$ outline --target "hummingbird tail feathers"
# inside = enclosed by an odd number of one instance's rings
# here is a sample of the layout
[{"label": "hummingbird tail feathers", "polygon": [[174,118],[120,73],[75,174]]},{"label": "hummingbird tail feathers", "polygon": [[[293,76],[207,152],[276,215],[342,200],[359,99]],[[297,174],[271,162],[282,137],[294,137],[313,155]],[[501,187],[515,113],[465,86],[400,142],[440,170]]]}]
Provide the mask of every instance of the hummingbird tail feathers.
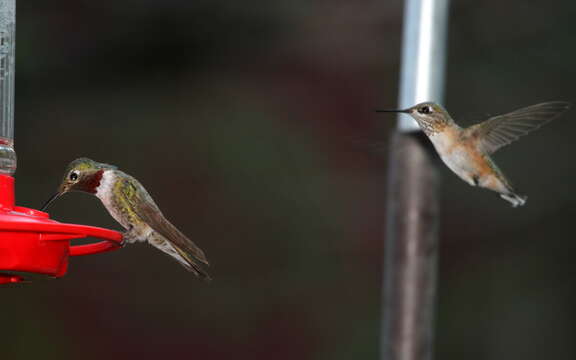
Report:
[{"label": "hummingbird tail feathers", "polygon": [[511,203],[513,208],[514,207],[522,206],[526,203],[527,197],[528,196],[522,196],[517,194],[513,192],[508,192],[510,193],[501,193],[500,196]]},{"label": "hummingbird tail feathers", "polygon": [[174,250],[176,250],[178,256],[175,256],[176,260],[182,265],[189,271],[195,274],[196,276],[205,281],[210,281],[212,280],[208,273],[202,268],[202,265],[198,264],[195,258],[186,252],[181,250],[177,246],[173,246]]},{"label": "hummingbird tail feathers", "polygon": [[188,253],[186,249],[182,249],[175,244],[169,241],[161,235],[157,233],[153,233],[148,239],[148,242],[177,261],[187,270],[193,273],[198,277],[205,281],[210,281],[211,278],[206,271],[205,271],[200,263],[204,262],[200,259],[196,258],[195,254]]}]

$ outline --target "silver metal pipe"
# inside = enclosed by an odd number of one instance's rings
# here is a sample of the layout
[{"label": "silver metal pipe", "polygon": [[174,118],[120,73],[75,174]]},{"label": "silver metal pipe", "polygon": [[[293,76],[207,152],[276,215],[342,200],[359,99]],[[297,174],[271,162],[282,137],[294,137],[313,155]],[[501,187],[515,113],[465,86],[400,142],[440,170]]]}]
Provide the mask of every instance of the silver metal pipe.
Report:
[{"label": "silver metal pipe", "polygon": [[[439,178],[430,156],[429,143],[415,121],[405,114],[399,114],[397,130],[392,139],[389,164],[385,250],[381,360],[431,360],[433,352],[438,239],[437,235],[439,211],[438,192]],[[399,110],[424,101],[442,102],[443,98],[448,0],[406,0],[405,10],[401,76],[400,81]]]},{"label": "silver metal pipe", "polygon": [[[399,109],[403,109],[425,101],[431,101],[442,103],[445,77],[446,39],[448,19],[448,0],[406,0],[404,14],[402,60],[400,81],[399,104]],[[398,119],[398,130],[403,131],[416,131],[420,130],[416,122],[407,116],[401,114]]]}]

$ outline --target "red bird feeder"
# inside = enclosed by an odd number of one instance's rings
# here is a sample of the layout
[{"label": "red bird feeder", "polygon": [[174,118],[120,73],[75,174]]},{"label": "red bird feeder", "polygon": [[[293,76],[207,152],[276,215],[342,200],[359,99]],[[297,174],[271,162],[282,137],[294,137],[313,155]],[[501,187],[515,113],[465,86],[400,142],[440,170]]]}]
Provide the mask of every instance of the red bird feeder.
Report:
[{"label": "red bird feeder", "polygon": [[[0,284],[20,282],[24,280],[24,276],[14,273],[30,273],[41,274],[56,277],[61,277],[66,274],[69,256],[88,255],[109,251],[119,248],[122,240],[122,234],[111,230],[90,226],[62,223],[49,219],[49,214],[37,210],[23,207],[14,206],[14,180],[11,176],[0,175]],[[87,237],[94,237],[107,240],[91,244],[71,246],[70,240]]]},{"label": "red bird feeder", "polygon": [[[33,209],[15,206],[14,199],[14,180],[12,176],[16,168],[16,157],[13,146],[14,70],[15,26],[15,0],[0,0],[0,160],[0,284],[16,283],[25,280],[27,275],[40,274],[55,277],[61,277],[66,274],[69,256],[88,255],[117,249],[121,246],[122,236],[119,232],[90,226],[61,223],[50,219],[47,213]],[[107,241],[83,245],[71,246],[70,240],[94,236]]]}]

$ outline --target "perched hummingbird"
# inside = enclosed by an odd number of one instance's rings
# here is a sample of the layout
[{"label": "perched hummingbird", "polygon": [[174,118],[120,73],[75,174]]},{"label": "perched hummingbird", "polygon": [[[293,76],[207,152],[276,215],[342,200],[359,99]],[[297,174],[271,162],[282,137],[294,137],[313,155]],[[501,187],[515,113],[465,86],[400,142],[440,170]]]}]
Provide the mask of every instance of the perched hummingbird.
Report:
[{"label": "perched hummingbird", "polygon": [[441,106],[432,102],[421,103],[404,110],[377,110],[377,112],[387,112],[406,113],[413,117],[431,141],[444,163],[463,180],[473,186],[479,186],[499,193],[502,198],[510,202],[513,207],[524,205],[528,197],[519,195],[515,192],[511,184],[489,156],[502,147],[559,116],[571,107],[569,103],[560,101],[554,101],[534,105],[517,110],[513,112],[493,117],[485,121],[467,128],[462,128],[456,124],[447,111]]},{"label": "perched hummingbird", "polygon": [[114,166],[96,162],[87,158],[80,158],[71,162],[68,166],[58,191],[45,204],[41,210],[45,209],[56,199],[69,191],[79,191],[93,194],[100,199],[113,218],[127,230],[124,234],[124,241],[129,243],[140,242],[147,242],[174,258],[188,270],[203,279],[210,280],[209,276],[202,268],[201,264],[209,265],[204,252],[167,220],[146,190],[135,178],[119,170]]}]

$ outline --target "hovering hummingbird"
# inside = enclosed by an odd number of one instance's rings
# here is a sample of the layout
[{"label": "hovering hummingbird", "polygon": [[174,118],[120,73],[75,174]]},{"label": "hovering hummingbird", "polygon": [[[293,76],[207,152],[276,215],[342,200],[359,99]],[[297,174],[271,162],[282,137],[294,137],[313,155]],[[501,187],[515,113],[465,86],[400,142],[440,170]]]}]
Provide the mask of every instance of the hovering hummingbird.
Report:
[{"label": "hovering hummingbird", "polygon": [[489,156],[502,147],[559,116],[571,107],[569,103],[560,101],[554,101],[534,105],[517,110],[513,112],[493,117],[485,121],[467,128],[462,128],[456,124],[447,111],[441,106],[432,102],[424,102],[403,110],[377,110],[377,112],[385,112],[406,113],[413,117],[431,141],[444,163],[463,180],[473,186],[479,186],[499,193],[502,198],[508,201],[515,207],[525,204],[527,197],[519,195],[515,192],[511,184]]},{"label": "hovering hummingbird", "polygon": [[96,162],[87,158],[80,158],[71,162],[68,166],[58,191],[43,205],[42,210],[46,209],[55,199],[70,191],[79,191],[93,194],[100,199],[113,218],[127,230],[124,234],[124,241],[129,243],[140,242],[147,242],[174,258],[188,270],[203,279],[210,280],[209,276],[202,268],[201,264],[209,265],[204,252],[167,220],[146,190],[135,178],[119,170],[114,166]]}]

